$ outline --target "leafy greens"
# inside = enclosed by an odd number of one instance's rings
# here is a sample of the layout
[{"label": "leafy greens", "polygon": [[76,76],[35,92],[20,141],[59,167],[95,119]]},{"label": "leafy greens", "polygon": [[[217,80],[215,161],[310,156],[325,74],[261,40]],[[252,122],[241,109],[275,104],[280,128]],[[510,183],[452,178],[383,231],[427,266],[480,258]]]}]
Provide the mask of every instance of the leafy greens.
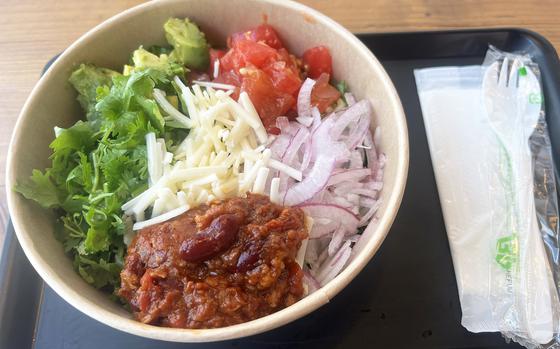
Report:
[{"label": "leafy greens", "polygon": [[[170,146],[189,132],[165,120],[165,116],[152,96],[153,88],[159,88],[166,91],[175,91],[171,82],[174,75],[184,76],[189,67],[196,68],[202,65],[209,49],[203,34],[188,20],[170,19],[166,26],[188,25],[188,30],[167,31],[167,37],[171,47],[159,47],[148,51],[141,47],[132,54],[132,66],[125,66],[124,74],[89,64],[81,64],[70,76],[69,81],[78,93],[77,99],[84,110],[86,118],[65,129],[56,128],[56,137],[50,145],[52,166],[42,171],[34,169],[28,181],[18,183],[14,189],[27,198],[35,201],[45,208],[54,209],[60,214],[54,234],[63,244],[66,252],[73,257],[74,266],[84,280],[98,288],[113,292],[120,284],[120,274],[126,249],[123,237],[131,229],[132,219],[122,214],[121,205],[147,188],[148,177],[145,135],[152,131],[159,137],[164,137]],[[180,100],[177,96],[169,95],[169,101],[178,104]]]}]

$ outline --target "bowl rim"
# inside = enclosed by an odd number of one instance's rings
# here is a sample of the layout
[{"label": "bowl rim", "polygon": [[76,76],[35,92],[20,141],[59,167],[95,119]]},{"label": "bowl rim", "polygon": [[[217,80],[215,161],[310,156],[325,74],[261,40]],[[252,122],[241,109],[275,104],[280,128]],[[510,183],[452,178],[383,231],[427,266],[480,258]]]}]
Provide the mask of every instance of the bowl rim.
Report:
[{"label": "bowl rim", "polygon": [[[394,121],[398,134],[396,146],[399,160],[396,166],[396,173],[394,186],[386,202],[386,210],[373,228],[376,232],[363,248],[363,252],[359,255],[334,279],[317,291],[287,308],[261,318],[240,324],[214,329],[181,329],[161,327],[144,324],[133,319],[124,317],[104,309],[66,285],[64,280],[51,271],[50,267],[43,263],[30,237],[24,230],[17,215],[10,215],[17,238],[30,262],[46,283],[60,296],[78,310],[100,322],[119,330],[144,337],[161,340],[179,342],[205,342],[232,339],[249,336],[276,328],[306,315],[310,313],[326,303],[343,289],[360,272],[376,253],[388,233],[400,206],[404,192],[408,171],[409,157],[408,134],[404,111],[395,87],[383,67],[374,55],[356,36],[339,24],[325,15],[305,5],[289,0],[247,0],[287,8],[311,15],[316,20],[322,23],[351,43],[361,55],[365,55],[379,75],[383,85],[390,97],[389,103],[398,116]],[[6,187],[9,211],[14,213],[16,194],[12,189],[15,183],[13,173],[14,163],[13,150],[21,137],[20,126],[26,120],[33,101],[48,86],[46,82],[49,76],[65,65],[71,52],[85,45],[98,31],[112,26],[134,15],[173,3],[180,3],[182,0],[154,0],[130,8],[104,21],[85,33],[65,50],[39,80],[30,93],[18,117],[9,145],[6,172]]]}]

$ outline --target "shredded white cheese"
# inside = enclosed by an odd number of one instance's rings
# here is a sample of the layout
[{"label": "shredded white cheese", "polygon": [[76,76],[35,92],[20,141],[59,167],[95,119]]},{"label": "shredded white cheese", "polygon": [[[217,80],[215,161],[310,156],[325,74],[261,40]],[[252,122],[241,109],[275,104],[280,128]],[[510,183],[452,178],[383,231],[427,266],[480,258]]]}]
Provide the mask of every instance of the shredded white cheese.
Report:
[{"label": "shredded white cheese", "polygon": [[185,127],[190,128],[192,127],[192,123],[190,119],[172,106],[165,97],[165,92],[158,89],[153,89],[153,96],[156,101],[163,110],[173,119],[184,125]]},{"label": "shredded white cheese", "polygon": [[282,203],[280,198],[279,189],[280,183],[280,179],[279,177],[275,177],[271,180],[270,191],[270,201],[276,204],[280,204]]},{"label": "shredded white cheese", "polygon": [[193,85],[195,86],[199,85],[199,86],[215,88],[215,89],[234,90],[236,87],[232,85],[220,83],[204,81],[192,81],[197,85]]},{"label": "shredded white cheese", "polygon": [[220,63],[219,59],[217,59],[214,61],[213,72],[213,78],[215,79],[219,76],[220,68]]},{"label": "shredded white cheese", "polygon": [[[122,206],[125,212],[136,217],[135,230],[162,221],[161,217],[171,218],[179,212],[184,212],[186,207],[195,207],[217,198],[222,199],[244,195],[248,191],[264,194],[271,171],[269,167],[282,171],[295,178],[301,180],[301,172],[271,159],[271,150],[265,147],[271,141],[248,95],[242,91],[238,102],[229,97],[231,91],[225,92],[217,89],[230,89],[229,85],[195,81],[193,86],[187,88],[179,78],[175,77],[174,81],[180,87],[182,100],[185,104],[188,117],[176,109],[167,101],[163,92],[157,89],[153,91],[154,97],[162,109],[173,119],[190,128],[190,132],[173,153],[168,152],[163,141],[151,133],[146,136],[150,188]],[[279,202],[278,193],[278,178],[273,178],[271,191],[276,190],[276,202]],[[151,219],[144,221],[145,213],[151,206]]]},{"label": "shredded white cheese", "polygon": [[147,227],[152,225],[161,223],[180,215],[183,213],[188,211],[190,207],[187,205],[185,205],[172,210],[158,216],[145,221],[135,223],[133,226],[133,230],[140,230]]}]

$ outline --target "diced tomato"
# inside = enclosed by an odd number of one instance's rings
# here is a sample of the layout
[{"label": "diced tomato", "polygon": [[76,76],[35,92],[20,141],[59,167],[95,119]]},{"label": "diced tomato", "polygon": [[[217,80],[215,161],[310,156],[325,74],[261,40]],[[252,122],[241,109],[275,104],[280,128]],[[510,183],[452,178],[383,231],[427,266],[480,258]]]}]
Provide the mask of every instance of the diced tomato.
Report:
[{"label": "diced tomato", "polygon": [[[240,87],[242,84],[242,77],[239,73],[232,70],[233,71],[230,71],[220,72],[219,76],[215,79],[214,78],[213,82],[226,84],[235,86]],[[232,95],[232,99],[237,99],[239,96],[239,88],[238,88],[236,89],[235,89]]]},{"label": "diced tomato", "polygon": [[220,60],[220,72],[233,70],[237,71],[246,65],[245,59],[239,50],[234,49],[230,49]]},{"label": "diced tomato", "polygon": [[277,117],[285,114],[294,107],[296,100],[292,95],[275,89],[270,77],[266,73],[261,70],[253,68],[248,68],[243,76],[243,81],[241,86],[241,90],[247,92],[265,127],[270,132],[274,132],[276,128],[275,125]]},{"label": "diced tomato", "polygon": [[286,93],[297,97],[297,94],[301,86],[302,82],[298,74],[288,67],[286,62],[282,61],[277,61],[270,64],[263,68],[263,70],[270,78],[274,87],[279,90]]},{"label": "diced tomato", "polygon": [[304,65],[306,65],[308,69],[308,76],[313,79],[317,79],[321,74],[325,74],[332,75],[332,59],[329,51],[327,47],[323,46],[318,46],[309,49],[305,51],[302,58]]},{"label": "diced tomato", "polygon": [[299,76],[300,72],[300,65],[297,58],[293,55],[288,52],[285,48],[282,48],[278,50],[278,54],[280,55],[280,59],[285,62],[286,62],[288,68],[292,70],[295,74]]},{"label": "diced tomato", "polygon": [[256,41],[261,41],[265,43],[272,48],[279,49],[283,47],[283,45],[277,33],[273,27],[267,24],[261,24],[253,30],[251,36]]},{"label": "diced tomato", "polygon": [[208,71],[208,75],[214,77],[214,70],[215,62],[223,57],[226,53],[224,50],[219,50],[210,48],[209,53],[210,59],[210,63]]},{"label": "diced tomato", "polygon": [[[228,38],[229,51],[211,50],[210,54],[211,66],[209,72],[212,76],[214,62],[219,59],[220,65],[220,73],[213,81],[240,87],[234,91],[233,98],[238,98],[239,91],[246,91],[254,105],[268,132],[278,134],[279,130],[275,126],[277,116],[295,117],[297,113],[295,106],[298,94],[302,84],[303,70],[302,60],[289,53],[284,47],[276,31],[269,24],[263,24],[248,31],[235,33]],[[323,46],[318,46],[305,51],[303,59],[309,78],[318,79],[311,95],[311,104],[318,107],[321,112],[325,112],[340,96],[339,91],[329,84],[329,77],[332,72],[332,59],[328,49]]]},{"label": "diced tomato", "polygon": [[279,56],[276,50],[262,43],[259,43],[248,40],[240,40],[235,43],[235,46],[228,51],[220,60],[221,68],[227,71],[230,70],[238,70],[249,65],[253,65],[258,68],[260,68],[278,59]]},{"label": "diced tomato", "polygon": [[220,74],[217,78],[213,80],[213,82],[220,83],[237,86],[241,86],[242,81],[242,77],[239,72],[237,72],[233,70],[230,71],[220,72]]},{"label": "diced tomato", "polygon": [[241,40],[251,40],[250,31],[247,31],[243,32],[237,32],[230,35],[227,39],[227,47],[231,49],[232,48],[234,47],[235,43]]},{"label": "diced tomato", "polygon": [[277,33],[272,26],[266,24],[262,24],[254,28],[244,32],[240,32],[232,34],[227,40],[228,46],[230,48],[234,47],[236,42],[242,40],[250,40],[254,42],[260,42],[264,43],[274,49],[279,49],[283,47],[283,45]]},{"label": "diced tomato", "polygon": [[334,103],[340,98],[341,94],[336,88],[329,84],[329,75],[324,73],[319,76],[313,89],[311,95],[311,104],[317,107],[321,113],[325,112],[329,106],[330,106]]},{"label": "diced tomato", "polygon": [[261,68],[270,63],[278,59],[278,54],[276,50],[262,43],[255,42],[248,40],[241,40],[236,43],[234,49],[240,52],[244,59],[246,63],[250,63],[256,67]]}]

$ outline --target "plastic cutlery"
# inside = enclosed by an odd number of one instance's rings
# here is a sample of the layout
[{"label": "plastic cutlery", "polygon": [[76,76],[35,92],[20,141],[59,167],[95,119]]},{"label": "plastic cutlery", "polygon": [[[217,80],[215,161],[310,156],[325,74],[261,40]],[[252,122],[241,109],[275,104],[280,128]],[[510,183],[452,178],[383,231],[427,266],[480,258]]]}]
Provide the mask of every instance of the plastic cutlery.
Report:
[{"label": "plastic cutlery", "polygon": [[495,62],[487,69],[483,81],[484,100],[490,124],[510,159],[512,174],[511,183],[505,183],[512,191],[512,202],[507,203],[511,206],[514,218],[511,235],[516,238],[516,250],[514,276],[516,300],[514,302],[518,317],[525,324],[519,324],[521,330],[527,331],[527,337],[538,343],[545,344],[551,340],[554,332],[553,307],[558,304],[555,289],[551,291],[552,276],[537,222],[533,191],[532,158],[529,146],[529,139],[538,121],[542,102],[540,86],[537,77],[517,59],[511,64],[507,58],[501,63]]}]

